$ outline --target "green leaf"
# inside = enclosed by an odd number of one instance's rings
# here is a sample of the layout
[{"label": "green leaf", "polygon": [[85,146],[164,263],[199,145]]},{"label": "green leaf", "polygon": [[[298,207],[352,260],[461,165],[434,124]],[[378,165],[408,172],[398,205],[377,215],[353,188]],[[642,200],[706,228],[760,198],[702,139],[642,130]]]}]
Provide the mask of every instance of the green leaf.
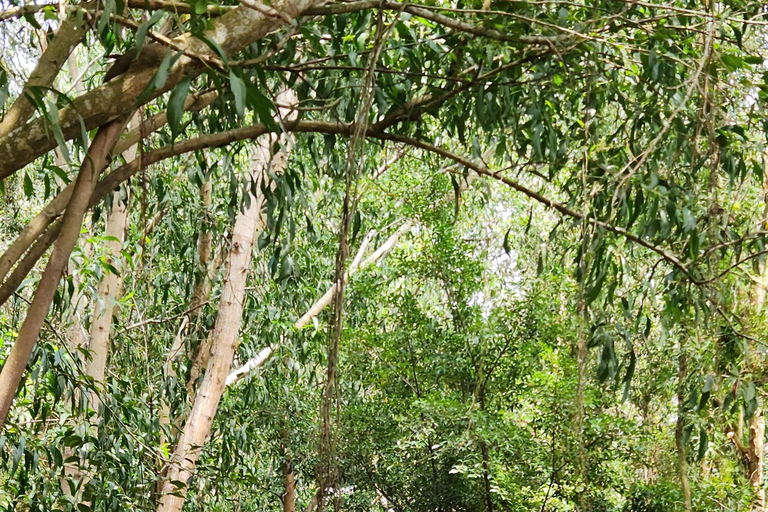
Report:
[{"label": "green leaf", "polygon": [[244,117],[247,92],[245,84],[242,78],[234,70],[230,70],[229,78],[230,80],[230,86],[234,96],[235,103],[235,107],[239,117]]},{"label": "green leaf", "polygon": [[60,167],[51,165],[47,168],[49,169],[61,179],[65,184],[69,184],[70,183],[70,179],[66,172],[62,169]]},{"label": "green leaf", "polygon": [[362,216],[359,209],[357,209],[354,214],[353,223],[352,238],[351,236],[350,244],[354,244],[356,240],[360,230],[362,223]]},{"label": "green leaf", "polygon": [[151,26],[152,26],[162,19],[166,12],[159,10],[154,12],[152,16],[146,21],[139,26],[136,32],[135,41],[135,47],[137,50],[137,58],[140,54],[148,31]]},{"label": "green leaf", "polygon": [[[250,85],[247,89],[247,103],[256,113],[261,123],[270,130],[277,131],[279,128],[273,117],[274,106],[270,99],[262,94],[255,85]],[[330,137],[326,136],[326,141],[330,140],[333,143],[335,143],[335,137],[331,136]]]},{"label": "green leaf", "polygon": [[626,342],[629,352],[630,359],[624,378],[622,379],[623,387],[622,403],[626,401],[629,396],[629,394],[631,387],[631,382],[635,372],[637,358],[632,346],[628,338]]},{"label": "green leaf", "polygon": [[283,261],[282,268],[278,280],[281,281],[289,277],[293,274],[293,260],[290,256],[286,256]]},{"label": "green leaf", "polygon": [[452,172],[450,175],[453,189],[454,193],[454,217],[457,218],[459,213],[460,204],[461,196],[461,192],[459,184],[454,174]]},{"label": "green leaf", "polygon": [[701,395],[697,409],[702,411],[707,404],[711,394],[714,384],[714,378],[710,375],[705,376],[705,382],[703,387],[701,391]]},{"label": "green leaf", "polygon": [[734,55],[721,55],[721,59],[725,66],[728,71],[732,72],[743,68],[747,68],[752,67],[744,61],[744,59]]},{"label": "green leaf", "polygon": [[[171,51],[168,51],[165,55],[153,79],[154,84],[155,88],[159,89],[163,87],[167,79],[168,73],[172,64],[172,58],[173,56]],[[178,54],[179,56],[182,54]]]},{"label": "green leaf", "polygon": [[34,193],[34,189],[33,184],[28,172],[24,174],[23,185],[24,194],[28,198],[32,197]]},{"label": "green leaf", "polygon": [[103,267],[111,273],[117,276],[121,275],[117,268],[115,267],[111,264],[107,262],[102,262],[102,267]]},{"label": "green leaf", "polygon": [[208,3],[204,0],[199,0],[194,3],[194,10],[195,14],[200,15],[205,14],[207,10]]},{"label": "green leaf", "polygon": [[137,104],[141,105],[146,102],[155,91],[164,87],[170,68],[183,54],[179,53],[173,56],[173,52],[169,50],[165,55],[155,74],[146,87],[142,92],[137,99]]},{"label": "green leaf", "polygon": [[49,101],[48,103],[48,107],[45,112],[52,129],[54,136],[62,155],[67,163],[71,163],[71,159],[69,153],[64,136],[59,123],[58,116],[58,109],[54,103]]},{"label": "green leaf", "polygon": [[24,13],[23,18],[35,28],[41,31],[42,27],[35,18],[33,14],[29,13]]},{"label": "green leaf", "polygon": [[511,256],[511,249],[509,240],[509,236],[511,231],[511,227],[506,231],[503,242],[503,246],[505,253],[509,256]]},{"label": "green leaf", "polygon": [[179,132],[184,109],[184,104],[187,97],[191,81],[193,77],[189,75],[176,85],[170,95],[168,103],[167,112],[168,122],[171,129],[172,139],[175,139]]},{"label": "green leaf", "polygon": [[229,67],[228,60],[226,54],[219,44],[215,41],[209,38],[202,33],[194,33],[193,35],[197,38],[204,42],[208,47],[212,49],[223,62],[225,66]]},{"label": "green leaf", "polygon": [[704,427],[701,427],[700,431],[699,444],[697,456],[699,461],[703,460],[707,450],[708,446],[708,439],[706,431]]}]

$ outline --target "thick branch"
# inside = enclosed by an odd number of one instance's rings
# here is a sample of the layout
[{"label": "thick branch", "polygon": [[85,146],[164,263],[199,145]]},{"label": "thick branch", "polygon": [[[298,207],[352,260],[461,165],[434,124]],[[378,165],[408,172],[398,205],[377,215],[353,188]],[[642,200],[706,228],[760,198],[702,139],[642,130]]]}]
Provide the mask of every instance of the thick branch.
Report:
[{"label": "thick branch", "polygon": [[[157,149],[143,155],[143,160],[136,159],[112,172],[97,185],[91,204],[96,203],[110,191],[139,171],[142,163],[149,165],[174,156],[201,149],[224,146],[234,142],[256,138],[271,131],[261,124],[198,137]],[[429,151],[452,160],[473,170],[479,174],[500,181],[540,203],[566,216],[576,219],[582,219],[582,214],[544,196],[507,177],[495,173],[484,166],[471,161],[466,158],[424,141],[409,137],[389,134],[369,128],[366,133],[367,137],[398,142]],[[679,269],[694,283],[699,284],[686,267],[675,255],[634,234],[623,228],[590,218],[590,223],[624,237],[656,253]],[[353,125],[339,122],[311,121],[286,122],[283,127],[288,131],[296,133],[320,133],[348,135],[351,131]],[[49,220],[40,227],[44,228],[56,217],[46,213]]]},{"label": "thick branch", "polygon": [[53,2],[55,3],[33,3],[21,6],[7,8],[0,11],[0,21],[4,21],[10,19],[25,16],[29,14],[33,14],[48,7],[57,7],[59,3]]},{"label": "thick branch", "polygon": [[[146,136],[159,130],[167,124],[167,110],[150,117],[142,121],[123,135],[116,145],[113,151],[115,155],[120,154],[127,149],[141,141]],[[210,105],[218,96],[218,91],[213,90],[190,95],[186,100],[183,107],[185,111],[196,112]]]},{"label": "thick branch", "polygon": [[[312,16],[325,16],[356,12],[369,9],[385,9],[405,12],[433,22],[448,28],[473,35],[502,41],[537,45],[542,44],[546,45],[559,43],[572,36],[567,35],[547,36],[512,35],[501,31],[486,28],[459,20],[433,11],[412,3],[405,4],[392,0],[382,2],[378,0],[362,0],[350,2],[340,2],[327,5],[312,7],[304,11],[303,15]],[[128,0],[129,7],[140,9],[163,10],[170,12],[188,14],[192,12],[192,4],[182,3],[165,0]],[[233,6],[220,6],[208,5],[204,14],[208,16],[218,16],[233,9]]]},{"label": "thick branch", "polygon": [[[138,106],[136,101],[155,75],[156,67],[142,67],[123,74],[94,90],[75,99],[73,104],[59,111],[59,124],[65,139],[69,140],[81,134],[81,123],[89,130],[102,125],[120,115],[127,113]],[[228,55],[235,54],[284,24],[282,20],[243,7],[239,7],[214,20],[212,29],[205,32],[205,37],[214,42]],[[0,179],[4,179],[54,147],[56,143],[46,129],[44,119],[38,118],[19,127],[0,139]],[[163,87],[153,92],[146,102],[171,89],[185,77],[199,75],[205,68],[199,60],[183,55],[173,64]],[[175,45],[193,54],[215,56],[207,44],[189,33],[173,39]],[[315,4],[316,0],[278,0],[271,6],[293,19]]]}]

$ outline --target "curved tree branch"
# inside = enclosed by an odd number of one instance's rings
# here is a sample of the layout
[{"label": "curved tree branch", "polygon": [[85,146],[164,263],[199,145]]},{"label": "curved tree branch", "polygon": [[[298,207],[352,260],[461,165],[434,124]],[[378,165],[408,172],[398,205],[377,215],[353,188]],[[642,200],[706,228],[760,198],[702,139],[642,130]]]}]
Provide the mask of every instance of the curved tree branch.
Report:
[{"label": "curved tree branch", "polygon": [[[59,111],[59,124],[65,140],[69,140],[81,134],[81,122],[88,131],[138,107],[137,99],[150,83],[157,70],[158,63],[154,66],[143,67],[128,72],[73,100],[73,104]],[[204,37],[217,44],[226,55],[233,55],[285,24],[282,20],[241,6],[212,21],[213,27],[204,33]],[[49,136],[44,119],[38,118],[19,127],[0,139],[0,179],[4,179],[56,146],[56,142]],[[183,54],[171,68],[164,85],[148,96],[147,102],[170,90],[185,77],[199,75],[206,67],[198,60]],[[212,49],[199,38],[188,33],[173,39],[174,45],[194,55],[215,55]],[[319,0],[279,0],[272,4],[273,8],[294,19]]]}]

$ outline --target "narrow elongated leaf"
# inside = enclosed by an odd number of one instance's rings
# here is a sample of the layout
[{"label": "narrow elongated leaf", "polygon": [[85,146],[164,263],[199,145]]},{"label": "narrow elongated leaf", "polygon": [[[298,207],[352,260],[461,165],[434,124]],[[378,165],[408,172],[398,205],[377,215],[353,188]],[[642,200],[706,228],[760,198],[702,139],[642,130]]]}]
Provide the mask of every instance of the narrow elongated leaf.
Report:
[{"label": "narrow elongated leaf", "polygon": [[231,70],[229,76],[231,89],[233,93],[235,102],[235,107],[239,117],[243,117],[245,112],[245,105],[247,93],[245,84],[242,78],[237,75],[234,70]]},{"label": "narrow elongated leaf", "polygon": [[140,25],[136,32],[136,38],[135,47],[137,50],[137,58],[139,54],[140,55],[147,33],[150,27],[154,25],[164,17],[165,11],[159,10],[155,11],[149,19]]},{"label": "narrow elongated leaf", "polygon": [[173,90],[169,98],[167,112],[168,122],[171,129],[172,139],[175,139],[180,130],[181,120],[183,114],[185,101],[187,97],[192,77],[193,76],[188,76],[181,81]]}]

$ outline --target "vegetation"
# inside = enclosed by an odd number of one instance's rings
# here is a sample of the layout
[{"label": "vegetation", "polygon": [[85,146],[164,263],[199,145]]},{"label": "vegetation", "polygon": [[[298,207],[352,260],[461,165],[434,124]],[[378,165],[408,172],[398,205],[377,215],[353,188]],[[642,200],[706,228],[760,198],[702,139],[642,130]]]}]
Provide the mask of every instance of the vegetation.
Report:
[{"label": "vegetation", "polygon": [[305,510],[619,512],[765,511],[765,417],[768,196],[768,10],[762,1],[512,0],[458,1],[320,0],[100,0],[20,3],[8,0],[0,6],[0,296],[0,509],[11,511],[88,510],[222,511]]}]

